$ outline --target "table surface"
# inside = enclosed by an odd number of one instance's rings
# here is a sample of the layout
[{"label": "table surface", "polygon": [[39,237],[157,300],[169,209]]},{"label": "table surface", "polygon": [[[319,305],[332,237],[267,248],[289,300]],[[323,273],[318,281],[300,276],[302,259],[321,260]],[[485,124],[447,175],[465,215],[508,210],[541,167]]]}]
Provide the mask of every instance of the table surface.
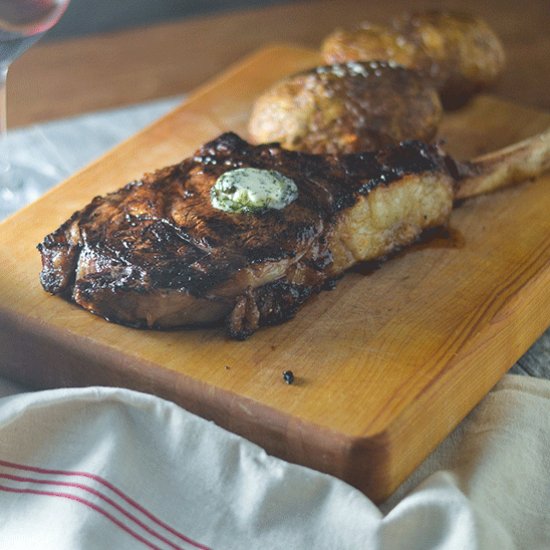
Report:
[{"label": "table surface", "polygon": [[[311,0],[181,20],[142,28],[36,45],[12,65],[8,89],[9,125],[19,126],[100,109],[112,108],[187,92],[250,52],[272,42],[288,42],[317,48],[323,38],[337,26],[351,26],[364,19],[381,22],[412,6],[408,0],[374,1],[354,0]],[[442,0],[439,5],[449,9],[457,9],[477,14],[485,18],[500,36],[505,46],[508,60],[507,70],[493,92],[499,97],[546,110],[550,109],[550,12],[548,0]],[[421,2],[415,4],[416,9],[429,4]]]}]

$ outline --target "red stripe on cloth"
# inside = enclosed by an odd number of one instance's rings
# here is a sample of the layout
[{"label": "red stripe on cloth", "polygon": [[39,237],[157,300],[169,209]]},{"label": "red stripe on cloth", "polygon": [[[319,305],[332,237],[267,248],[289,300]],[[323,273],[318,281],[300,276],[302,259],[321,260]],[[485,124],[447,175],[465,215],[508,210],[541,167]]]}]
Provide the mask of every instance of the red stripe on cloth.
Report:
[{"label": "red stripe on cloth", "polygon": [[194,540],[179,532],[158,518],[138,503],[129,497],[119,489],[108,481],[97,475],[86,472],[49,469],[39,467],[24,465],[3,460],[0,460],[0,466],[2,466],[36,473],[58,475],[72,477],[82,477],[93,480],[108,488],[127,503],[137,509],[149,519],[183,541],[201,550],[211,550],[210,548]]},{"label": "red stripe on cloth", "polygon": [[0,485],[0,491],[47,496],[54,497],[64,498],[78,502],[91,508],[105,517],[134,538],[150,548],[154,550],[163,550],[141,536],[125,525],[116,518],[98,506],[87,500],[67,493],[48,491],[43,491],[26,488],[14,488]]},{"label": "red stripe on cloth", "polygon": [[154,530],[149,527],[128,511],[108,497],[97,491],[85,485],[76,483],[59,481],[54,481],[34,478],[30,478],[0,473],[0,478],[18,482],[26,482],[49,485],[55,485],[65,487],[76,488],[90,493],[96,496],[110,505],[150,534],[162,541],[176,550],[180,550],[182,548],[176,545]]}]

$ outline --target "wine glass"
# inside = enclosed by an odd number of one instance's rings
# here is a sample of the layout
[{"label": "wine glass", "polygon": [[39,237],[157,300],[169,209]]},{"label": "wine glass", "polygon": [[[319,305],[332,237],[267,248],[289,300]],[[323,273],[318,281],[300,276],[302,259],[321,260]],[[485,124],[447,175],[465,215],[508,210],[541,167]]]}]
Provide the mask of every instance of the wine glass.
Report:
[{"label": "wine glass", "polygon": [[7,135],[6,82],[9,67],[11,63],[33,44],[41,38],[45,32],[55,25],[66,9],[70,0],[0,0],[0,219],[24,205],[33,195],[32,183],[29,174],[25,174],[22,167],[11,166],[8,148]]}]

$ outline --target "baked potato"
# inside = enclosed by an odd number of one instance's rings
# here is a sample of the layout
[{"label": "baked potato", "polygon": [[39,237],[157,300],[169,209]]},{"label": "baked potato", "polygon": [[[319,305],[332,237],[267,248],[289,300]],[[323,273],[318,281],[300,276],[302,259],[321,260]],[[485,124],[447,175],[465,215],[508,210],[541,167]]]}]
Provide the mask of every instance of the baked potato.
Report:
[{"label": "baked potato", "polygon": [[324,40],[321,50],[326,63],[340,63],[351,61],[387,60],[421,72],[439,90],[444,107],[453,108],[462,105],[474,94],[492,85],[505,67],[505,56],[502,44],[491,28],[481,18],[466,14],[436,11],[428,11],[398,16],[387,26],[365,23],[353,30],[336,30]]},{"label": "baked potato", "polygon": [[278,82],[256,100],[249,123],[249,135],[255,143],[278,142],[285,148],[316,153],[350,153],[378,149],[409,139],[431,141],[435,135],[443,112],[437,92],[417,72],[398,66],[392,62],[352,62],[318,67],[289,77]]}]

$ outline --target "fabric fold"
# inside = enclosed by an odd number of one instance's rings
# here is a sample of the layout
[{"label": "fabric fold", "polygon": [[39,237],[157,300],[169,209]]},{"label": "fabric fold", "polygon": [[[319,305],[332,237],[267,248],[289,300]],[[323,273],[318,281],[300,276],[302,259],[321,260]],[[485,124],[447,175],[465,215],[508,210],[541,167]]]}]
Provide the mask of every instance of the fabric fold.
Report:
[{"label": "fabric fold", "polygon": [[508,375],[380,509],[359,491],[330,476],[271,457],[259,447],[160,398],[123,389],[93,388],[42,391],[0,398],[0,547],[14,549],[162,548],[363,549],[548,548],[550,540],[550,503],[549,449],[550,382]]}]

